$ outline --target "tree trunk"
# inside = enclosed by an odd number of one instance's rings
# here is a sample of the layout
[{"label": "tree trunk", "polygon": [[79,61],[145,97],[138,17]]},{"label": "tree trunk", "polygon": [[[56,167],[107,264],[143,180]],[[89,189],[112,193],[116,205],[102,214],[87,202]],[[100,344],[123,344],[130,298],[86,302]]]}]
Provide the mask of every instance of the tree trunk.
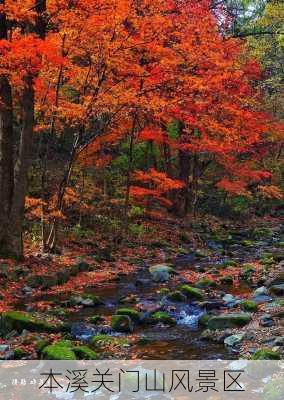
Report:
[{"label": "tree trunk", "polygon": [[179,150],[179,179],[184,183],[184,187],[177,193],[173,208],[174,213],[180,217],[184,217],[188,213],[189,207],[189,176],[191,160],[191,156],[190,153]]},{"label": "tree trunk", "polygon": [[34,93],[33,80],[32,76],[26,76],[24,81],[25,85],[23,91],[22,100],[23,120],[23,124],[20,141],[19,150],[19,154],[14,171],[14,184],[13,199],[9,219],[11,229],[8,231],[6,247],[7,252],[17,257],[22,257],[23,255],[22,228],[24,216],[25,197],[27,191],[28,173],[31,161],[33,139],[34,117]]},{"label": "tree trunk", "polygon": [[[14,141],[13,132],[13,117],[12,94],[11,86],[8,79],[5,75],[1,75],[0,78],[0,252],[5,254],[5,246],[7,230],[8,225],[9,227],[8,218],[10,211],[13,193],[13,184],[14,174],[13,170],[14,166],[13,161]],[[7,39],[7,25],[6,16],[4,13],[0,13],[0,40],[4,40]],[[0,0],[0,5],[4,4],[4,0]]]},{"label": "tree trunk", "polygon": [[[7,77],[3,76],[0,77],[0,180],[0,222],[5,231],[0,227],[0,249],[3,254],[20,258],[23,256],[23,244],[22,235],[24,215],[25,198],[27,190],[28,173],[31,162],[34,122],[34,76],[27,74],[24,78],[24,86],[22,96],[22,120],[23,122],[18,153],[18,157],[14,165],[13,111],[12,106],[12,91]],[[37,14],[37,18],[34,30],[42,40],[45,36],[46,24],[45,20],[46,0],[37,3],[35,7]],[[5,14],[0,13],[0,39],[7,39],[7,23]],[[0,4],[4,4],[4,0],[0,0]]]}]

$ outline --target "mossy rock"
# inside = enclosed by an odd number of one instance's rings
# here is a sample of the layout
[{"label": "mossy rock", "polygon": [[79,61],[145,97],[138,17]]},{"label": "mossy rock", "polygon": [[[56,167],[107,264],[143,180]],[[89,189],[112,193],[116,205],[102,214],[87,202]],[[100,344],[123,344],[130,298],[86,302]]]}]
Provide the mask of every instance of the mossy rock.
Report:
[{"label": "mossy rock", "polygon": [[207,278],[203,278],[198,281],[197,280],[196,286],[200,288],[210,288],[215,287],[217,286],[216,282],[210,279]]},{"label": "mossy rock", "polygon": [[171,292],[167,295],[167,299],[170,301],[177,302],[184,302],[188,299],[187,298],[182,292],[177,290],[178,291]]},{"label": "mossy rock", "polygon": [[182,285],[179,289],[188,299],[203,300],[203,294],[199,289],[191,287],[192,286],[186,285]]},{"label": "mossy rock", "polygon": [[43,331],[52,332],[60,331],[60,327],[49,323],[43,320],[41,320],[30,314],[25,312],[17,311],[8,311],[1,314],[0,331],[4,335],[14,330],[21,333],[24,329],[33,332],[45,332]]},{"label": "mossy rock", "polygon": [[154,324],[157,323],[161,323],[169,325],[176,325],[176,323],[175,319],[170,316],[167,312],[159,311],[157,312],[156,312],[151,315],[151,319]]},{"label": "mossy rock", "polygon": [[104,304],[100,297],[96,295],[89,293],[85,293],[81,295],[82,299],[89,299],[93,301],[93,305],[95,306],[102,305]]},{"label": "mossy rock", "polygon": [[121,308],[116,311],[117,316],[118,315],[126,315],[130,317],[132,321],[137,323],[140,322],[141,317],[140,313],[136,310],[132,308]]},{"label": "mossy rock", "polygon": [[96,352],[91,349],[87,346],[76,346],[78,347],[73,347],[72,350],[75,354],[77,358],[77,359],[84,360],[94,360],[98,358],[98,356]]},{"label": "mossy rock", "polygon": [[68,340],[61,340],[45,347],[42,351],[42,358],[48,360],[76,360],[76,356],[72,349],[73,345],[72,341]]},{"label": "mossy rock", "polygon": [[225,275],[227,276],[222,276],[220,279],[220,283],[222,284],[229,285],[233,285],[233,283],[234,281],[232,276],[230,275]]},{"label": "mossy rock", "polygon": [[100,335],[93,336],[90,341],[90,345],[95,348],[98,349],[102,348],[115,342],[115,338],[109,335],[102,334],[98,334]]},{"label": "mossy rock", "polygon": [[256,312],[258,309],[258,305],[255,301],[251,300],[244,300],[241,304],[241,308],[243,311],[250,312]]},{"label": "mossy rock", "polygon": [[51,344],[50,343],[50,342],[46,340],[42,339],[40,340],[38,340],[35,345],[35,349],[38,354],[42,354],[41,353],[45,347],[46,347]]},{"label": "mossy rock", "polygon": [[23,358],[28,356],[29,354],[29,352],[21,348],[17,348],[14,350],[14,354],[13,359],[18,360],[23,359]]},{"label": "mossy rock", "polygon": [[93,324],[97,324],[104,321],[104,317],[103,317],[99,315],[95,315],[89,318],[89,322]]},{"label": "mossy rock", "polygon": [[128,332],[133,332],[134,329],[132,320],[131,319],[128,315],[113,315],[112,318],[111,322],[111,326],[114,331],[121,332],[130,333]]},{"label": "mossy rock", "polygon": [[152,276],[153,281],[156,282],[165,282],[169,280],[171,275],[174,271],[172,267],[168,265],[162,264],[156,264],[158,265],[154,265],[149,268],[149,271]]},{"label": "mossy rock", "polygon": [[242,327],[246,325],[251,321],[251,317],[249,314],[241,313],[239,314],[220,314],[222,315],[212,317],[208,322],[208,328],[212,330],[220,329],[221,330],[225,329],[230,328]]},{"label": "mossy rock", "polygon": [[208,314],[204,314],[199,318],[198,323],[201,327],[202,326],[206,327],[208,323],[208,322],[212,317],[212,315]]},{"label": "mossy rock", "polygon": [[279,353],[271,350],[269,349],[260,349],[256,351],[251,358],[251,360],[280,360],[281,358]]},{"label": "mossy rock", "polygon": [[166,295],[170,293],[170,289],[166,288],[161,288],[158,293],[162,295]]}]

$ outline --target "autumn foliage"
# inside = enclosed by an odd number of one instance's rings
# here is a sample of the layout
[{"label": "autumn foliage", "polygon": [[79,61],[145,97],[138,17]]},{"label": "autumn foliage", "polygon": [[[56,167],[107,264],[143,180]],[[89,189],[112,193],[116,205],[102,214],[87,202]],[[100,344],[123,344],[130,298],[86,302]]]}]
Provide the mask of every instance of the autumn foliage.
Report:
[{"label": "autumn foliage", "polygon": [[[257,192],[267,198],[281,198],[281,190],[273,180],[272,173],[263,166],[262,159],[266,156],[265,145],[274,137],[282,141],[283,126],[266,113],[262,103],[262,93],[256,83],[263,79],[264,72],[255,58],[248,56],[245,42],[241,39],[226,36],[219,22],[231,23],[221,6],[213,13],[210,0],[140,0],[49,0],[38,3],[32,0],[0,1],[0,11],[8,31],[0,39],[0,75],[8,81],[13,94],[12,109],[15,131],[23,122],[22,95],[28,83],[33,104],[29,127],[37,146],[28,156],[25,175],[31,162],[38,156],[42,173],[40,195],[29,196],[28,202],[45,225],[44,244],[54,248],[59,220],[64,219],[64,210],[73,202],[82,202],[80,193],[70,186],[75,165],[84,170],[106,171],[120,154],[120,146],[126,143],[129,147],[125,187],[125,208],[127,213],[131,201],[149,204],[153,201],[168,208],[174,205],[173,193],[179,193],[190,201],[196,202],[199,182],[208,165],[216,165],[220,174],[214,181],[215,187],[234,195],[251,196]],[[51,165],[57,162],[54,149],[61,140],[68,143],[68,150],[63,157],[62,177],[49,187]],[[134,151],[142,142],[151,156],[138,171],[134,164]],[[171,135],[169,127],[174,120],[180,125],[175,135]],[[18,226],[21,232],[22,220]]]}]

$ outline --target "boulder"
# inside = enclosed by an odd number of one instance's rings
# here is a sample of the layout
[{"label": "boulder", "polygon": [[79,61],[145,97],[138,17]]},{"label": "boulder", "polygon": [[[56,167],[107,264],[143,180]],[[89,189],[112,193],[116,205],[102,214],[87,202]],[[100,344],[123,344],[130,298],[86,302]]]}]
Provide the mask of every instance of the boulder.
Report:
[{"label": "boulder", "polygon": [[113,337],[109,335],[102,334],[98,334],[98,335],[93,336],[90,341],[90,345],[96,349],[100,349],[105,347],[109,345],[114,342],[115,342],[116,339]]},{"label": "boulder", "polygon": [[220,279],[220,283],[227,285],[232,285],[233,283],[233,277],[230,275],[225,275],[227,276],[222,276]]},{"label": "boulder", "polygon": [[140,321],[141,317],[140,313],[136,310],[132,308],[120,308],[122,309],[118,309],[116,312],[117,315],[125,315],[129,316],[132,321],[138,323]]},{"label": "boulder", "polygon": [[112,318],[111,322],[111,326],[113,330],[119,332],[123,332],[127,333],[129,332],[133,332],[134,329],[132,320],[131,319],[128,315],[113,315]]},{"label": "boulder", "polygon": [[253,295],[254,297],[264,295],[268,295],[268,290],[265,286],[261,286],[263,287],[260,287],[255,290]]},{"label": "boulder", "polygon": [[176,320],[170,316],[167,312],[161,311],[157,311],[159,312],[155,312],[150,318],[152,323],[153,321],[154,325],[156,323],[162,323],[168,325],[176,325]]},{"label": "boulder", "polygon": [[244,338],[245,337],[245,333],[239,333],[241,334],[237,334],[229,336],[226,339],[225,337],[224,343],[225,345],[230,347],[234,347],[240,344]]},{"label": "boulder", "polygon": [[272,327],[274,324],[274,322],[270,314],[265,314],[261,317],[260,321],[260,325],[264,327]]},{"label": "boulder", "polygon": [[51,324],[28,313],[19,311],[10,311],[2,313],[0,323],[0,330],[1,334],[5,335],[12,331],[16,331],[20,333],[24,330],[27,330],[33,332],[56,332],[60,330],[60,327],[53,324]]},{"label": "boulder", "polygon": [[258,349],[251,358],[253,360],[280,360],[281,358],[279,353],[271,350],[269,349]]},{"label": "boulder", "polygon": [[72,350],[75,354],[76,358],[82,360],[94,360],[98,358],[97,353],[91,349],[87,346],[75,346],[77,347],[73,347]]},{"label": "boulder", "polygon": [[212,330],[219,329],[221,330],[229,328],[242,327],[246,325],[251,321],[251,317],[249,314],[243,313],[234,314],[220,314],[222,315],[212,317],[208,322],[208,328]]},{"label": "boulder", "polygon": [[278,296],[284,296],[284,283],[282,284],[274,285],[269,288],[270,293],[271,293]]},{"label": "boulder", "polygon": [[232,308],[237,306],[237,305],[242,301],[236,298],[232,295],[230,294],[226,294],[222,299],[224,302],[226,307]]},{"label": "boulder", "polygon": [[73,350],[72,349],[72,342],[66,341],[60,341],[55,343],[44,348],[42,352],[42,358],[46,360],[76,360],[76,356]]},{"label": "boulder", "polygon": [[167,299],[170,301],[177,302],[185,302],[187,301],[187,297],[180,291],[176,291],[172,292],[167,295]]},{"label": "boulder", "polygon": [[241,304],[241,308],[243,311],[250,312],[256,312],[258,309],[258,305],[255,301],[251,300],[243,300]]},{"label": "boulder", "polygon": [[170,275],[173,271],[173,268],[169,266],[162,264],[157,264],[159,265],[155,265],[149,268],[150,274],[151,274],[154,281],[157,282],[165,282],[169,280],[170,279]]},{"label": "boulder", "polygon": [[206,288],[215,287],[217,286],[216,282],[212,280],[207,278],[202,278],[204,279],[200,279],[196,284],[197,287],[200,288]]},{"label": "boulder", "polygon": [[186,285],[182,285],[180,288],[180,290],[188,299],[203,300],[203,294],[199,289],[191,287],[192,286]]}]

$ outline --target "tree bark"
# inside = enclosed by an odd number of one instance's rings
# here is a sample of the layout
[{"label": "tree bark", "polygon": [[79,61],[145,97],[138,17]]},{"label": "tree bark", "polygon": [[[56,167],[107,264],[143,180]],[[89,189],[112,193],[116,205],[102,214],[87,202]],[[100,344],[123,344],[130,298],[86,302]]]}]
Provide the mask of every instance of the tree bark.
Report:
[{"label": "tree bark", "polygon": [[[1,74],[0,79],[0,252],[5,252],[4,243],[6,239],[6,232],[8,224],[8,218],[10,211],[13,193],[13,183],[14,175],[13,170],[14,166],[13,161],[14,141],[13,132],[13,117],[12,94],[12,89],[7,76]],[[0,13],[0,39],[3,40],[7,39],[7,25],[6,16],[4,13]],[[0,5],[4,4],[4,0],[0,0]]]},{"label": "tree bark", "polygon": [[[1,226],[4,226],[5,232],[0,227],[0,249],[3,254],[20,258],[23,256],[23,229],[25,198],[27,193],[28,173],[31,162],[32,155],[33,133],[35,120],[34,111],[35,102],[34,89],[34,76],[27,73],[24,79],[24,86],[22,94],[22,120],[23,122],[18,152],[18,157],[15,163],[13,156],[14,151],[13,124],[12,91],[8,79],[4,76],[0,77],[0,170],[0,187],[1,191],[0,198],[0,218]],[[40,3],[36,2],[35,8],[38,15],[34,29],[38,36],[44,39],[46,27],[45,19],[46,1],[44,0]],[[0,16],[0,39],[7,39],[7,29],[6,16],[2,13]],[[4,4],[4,0],[0,0],[0,4]]]},{"label": "tree bark", "polygon": [[29,75],[25,77],[24,81],[25,85],[23,90],[22,101],[23,124],[19,147],[19,155],[15,165],[14,174],[14,184],[13,199],[9,217],[10,222],[9,226],[12,228],[8,230],[6,248],[8,253],[21,258],[23,255],[22,228],[24,216],[25,197],[27,191],[28,173],[31,161],[33,138],[34,118],[34,96],[33,77]]}]

